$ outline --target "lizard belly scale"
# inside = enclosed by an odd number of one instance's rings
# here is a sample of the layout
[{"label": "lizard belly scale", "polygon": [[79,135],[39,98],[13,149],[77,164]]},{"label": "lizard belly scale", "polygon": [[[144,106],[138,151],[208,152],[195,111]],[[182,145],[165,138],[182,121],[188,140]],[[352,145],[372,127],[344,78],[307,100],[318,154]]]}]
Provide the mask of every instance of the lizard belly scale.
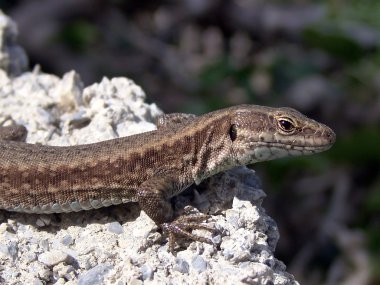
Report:
[{"label": "lizard belly scale", "polygon": [[131,202],[132,201],[118,198],[112,198],[110,199],[91,199],[84,201],[74,201],[63,203],[53,203],[53,202],[46,204],[42,205],[28,206],[24,207],[20,205],[10,209],[5,209],[10,211],[29,213],[41,214],[45,214],[69,212],[79,212],[77,211],[96,209],[103,207],[107,207],[113,205],[117,205],[123,203]]}]

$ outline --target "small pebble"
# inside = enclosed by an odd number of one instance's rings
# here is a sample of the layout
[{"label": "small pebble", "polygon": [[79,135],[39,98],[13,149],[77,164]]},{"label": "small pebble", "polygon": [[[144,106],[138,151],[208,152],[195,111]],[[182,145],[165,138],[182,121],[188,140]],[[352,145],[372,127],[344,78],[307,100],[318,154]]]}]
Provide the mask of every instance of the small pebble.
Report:
[{"label": "small pebble", "polygon": [[8,247],[8,253],[14,261],[15,260],[16,260],[18,253],[18,246],[16,242],[12,242]]},{"label": "small pebble", "polygon": [[207,270],[207,263],[201,256],[197,255],[198,256],[193,257],[191,262],[193,269],[199,273],[204,271]]},{"label": "small pebble", "polygon": [[222,251],[222,255],[228,260],[232,259],[234,257],[234,253],[232,249],[228,248],[227,248]]},{"label": "small pebble", "polygon": [[222,240],[221,235],[217,235],[211,238],[211,239],[214,244],[220,244]]},{"label": "small pebble", "polygon": [[69,255],[68,254],[58,250],[53,250],[42,253],[38,257],[38,261],[39,261],[47,266],[53,266],[65,261],[66,261],[69,259]]},{"label": "small pebble", "polygon": [[176,261],[176,265],[174,266],[174,270],[175,270],[182,273],[188,273],[189,271],[189,266],[188,262],[180,258],[177,258]]},{"label": "small pebble", "polygon": [[73,244],[73,239],[71,235],[65,235],[61,240],[61,242],[62,244],[67,246]]},{"label": "small pebble", "polygon": [[46,225],[44,223],[41,219],[37,219],[36,222],[36,226],[38,227],[42,227]]},{"label": "small pebble", "polygon": [[41,280],[37,279],[36,278],[33,282],[33,285],[44,285],[44,284]]},{"label": "small pebble", "polygon": [[46,239],[44,239],[39,242],[39,246],[45,251],[48,251],[49,249],[49,241]]},{"label": "small pebble", "polygon": [[113,266],[108,264],[99,264],[88,271],[80,275],[78,279],[78,285],[93,285],[102,284],[104,278],[111,269],[113,269]]},{"label": "small pebble", "polygon": [[152,279],[153,275],[154,271],[153,273],[153,268],[151,266],[147,265],[143,265],[140,270],[142,274],[142,278],[145,282],[145,280],[149,280]]},{"label": "small pebble", "polygon": [[51,224],[51,217],[50,217],[46,215],[42,215],[44,216],[40,216],[36,221],[36,225],[39,227],[42,227],[47,226]]},{"label": "small pebble", "polygon": [[124,231],[122,225],[118,222],[113,222],[108,225],[108,230],[113,233],[118,234],[122,234]]},{"label": "small pebble", "polygon": [[134,279],[132,280],[131,280],[129,284],[132,285],[142,285],[143,283],[144,282],[138,279]]},{"label": "small pebble", "polygon": [[4,254],[5,255],[9,254],[8,247],[6,245],[0,244],[0,253]]}]

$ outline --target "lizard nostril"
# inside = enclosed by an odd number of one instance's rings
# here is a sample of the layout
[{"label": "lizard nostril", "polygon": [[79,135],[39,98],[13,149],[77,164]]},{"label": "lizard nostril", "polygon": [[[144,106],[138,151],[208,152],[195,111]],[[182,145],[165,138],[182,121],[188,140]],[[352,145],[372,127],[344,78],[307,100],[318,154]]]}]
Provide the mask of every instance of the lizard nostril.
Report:
[{"label": "lizard nostril", "polygon": [[331,128],[327,133],[327,138],[329,139],[330,143],[334,143],[336,138],[336,136],[334,132],[333,130],[332,132]]}]

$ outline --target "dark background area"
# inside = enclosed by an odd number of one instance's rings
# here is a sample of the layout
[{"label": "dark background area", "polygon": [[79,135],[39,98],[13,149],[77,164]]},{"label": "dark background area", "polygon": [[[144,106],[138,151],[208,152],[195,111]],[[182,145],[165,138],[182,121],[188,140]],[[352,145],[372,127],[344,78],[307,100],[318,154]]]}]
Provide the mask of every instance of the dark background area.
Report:
[{"label": "dark background area", "polygon": [[337,132],[337,142],[331,150],[316,156],[286,159],[253,165],[261,178],[268,196],[265,201],[266,210],[277,222],[281,236],[275,255],[288,266],[288,270],[302,284],[380,284],[380,47],[380,1],[374,0],[275,1],[253,0],[192,0],[172,1],[38,0],[0,1],[0,8],[17,22],[19,29],[19,42],[25,49],[30,59],[30,68],[39,63],[43,71],[62,76],[66,71],[76,70],[87,85],[106,77],[125,76],[131,78],[145,90],[150,101],[156,103],[166,112],[187,112],[199,114],[227,106],[244,103],[292,107],[332,127]]}]

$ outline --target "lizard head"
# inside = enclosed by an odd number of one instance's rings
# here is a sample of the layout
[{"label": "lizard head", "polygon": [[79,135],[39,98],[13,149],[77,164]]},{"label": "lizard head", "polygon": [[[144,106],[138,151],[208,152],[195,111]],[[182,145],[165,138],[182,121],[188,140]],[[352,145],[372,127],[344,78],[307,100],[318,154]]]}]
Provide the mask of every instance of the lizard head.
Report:
[{"label": "lizard head", "polygon": [[314,154],[329,149],[335,141],[335,134],[332,129],[307,117],[294,109],[288,108],[274,108],[248,105],[238,107],[231,109],[229,136],[232,143],[232,147],[234,158],[239,164],[248,164],[260,161],[264,161],[284,157]]}]

